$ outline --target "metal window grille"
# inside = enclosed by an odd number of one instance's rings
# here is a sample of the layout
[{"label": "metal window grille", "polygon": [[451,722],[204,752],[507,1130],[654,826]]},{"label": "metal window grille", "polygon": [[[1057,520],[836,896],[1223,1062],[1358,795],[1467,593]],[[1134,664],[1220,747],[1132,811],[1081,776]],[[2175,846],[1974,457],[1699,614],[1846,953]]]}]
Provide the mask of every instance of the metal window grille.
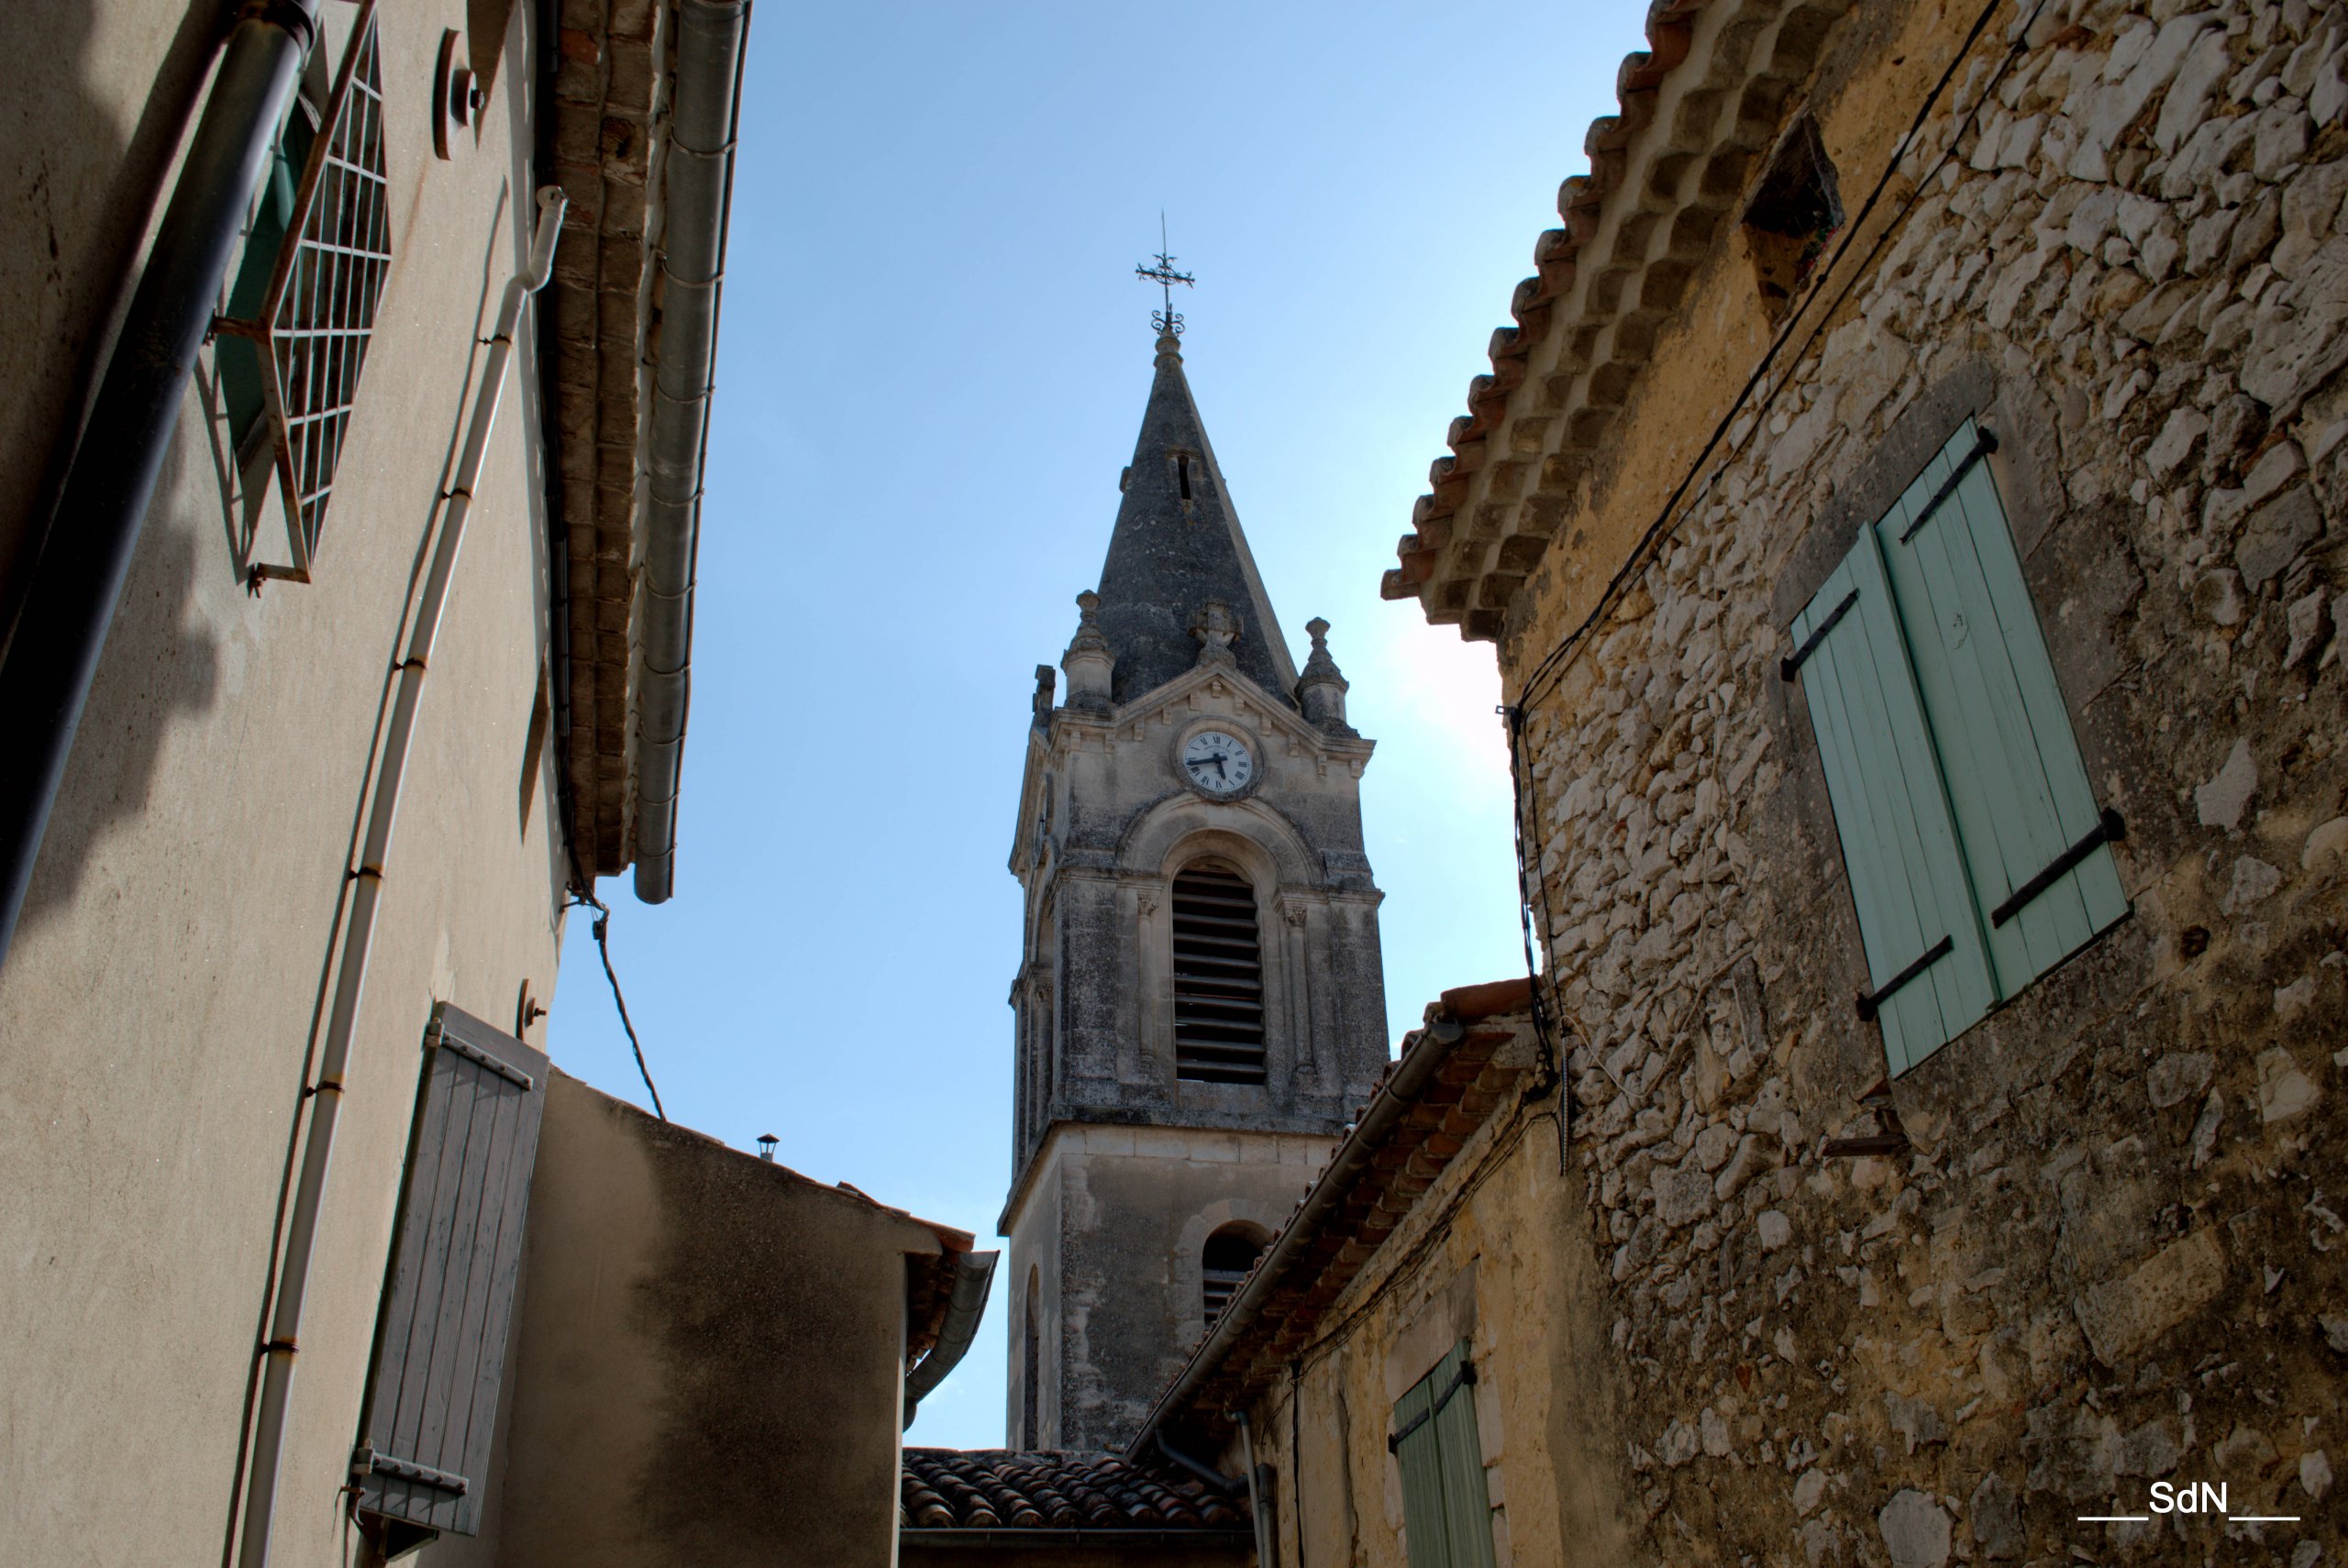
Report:
[{"label": "metal window grille", "polygon": [[216,321],[216,330],[253,340],[263,367],[264,395],[273,435],[275,465],[285,497],[291,564],[255,564],[252,577],[307,582],[391,260],[376,0],[363,0],[303,175],[291,218],[262,305],[251,319]]},{"label": "metal window grille", "polygon": [[1178,874],[1172,884],[1173,953],[1176,1063],[1178,1078],[1229,1084],[1262,1085],[1266,1080],[1262,972],[1255,893],[1248,881],[1224,867],[1201,864]]}]

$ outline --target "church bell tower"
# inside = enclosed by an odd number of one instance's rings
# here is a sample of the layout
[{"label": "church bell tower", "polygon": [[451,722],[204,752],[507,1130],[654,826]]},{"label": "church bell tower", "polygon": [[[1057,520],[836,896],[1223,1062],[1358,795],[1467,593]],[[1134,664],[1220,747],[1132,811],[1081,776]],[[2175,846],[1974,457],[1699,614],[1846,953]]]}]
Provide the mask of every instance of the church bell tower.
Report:
[{"label": "church bell tower", "polygon": [[1293,1205],[1388,1061],[1376,889],[1363,848],[1357,783],[1374,747],[1346,722],[1346,683],[1325,647],[1326,623],[1310,622],[1311,656],[1298,671],[1257,570],[1188,386],[1171,308],[1161,320],[1152,387],[1097,591],[1081,593],[1059,701],[1052,668],[1040,666],[1011,868],[1024,889],[1024,936],[1010,1000],[1016,1014],[1014,1170],[1001,1229],[1010,1239],[1009,1442],[1020,1448],[1099,1449],[1126,1442]]}]

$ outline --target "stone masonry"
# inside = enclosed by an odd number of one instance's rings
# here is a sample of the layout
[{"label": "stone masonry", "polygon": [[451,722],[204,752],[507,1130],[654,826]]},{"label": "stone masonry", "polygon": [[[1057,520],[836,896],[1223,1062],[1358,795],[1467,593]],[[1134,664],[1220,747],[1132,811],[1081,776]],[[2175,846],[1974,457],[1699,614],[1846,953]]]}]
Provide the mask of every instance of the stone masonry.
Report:
[{"label": "stone masonry", "polygon": [[[2301,1526],[2232,1527],[2267,1562],[2339,1560],[2334,1466],[2348,1460],[2340,1395],[2348,1362],[2348,1164],[2341,1132],[2348,1055],[2348,761],[2342,756],[2348,495],[2348,10],[2295,0],[2053,0],[1997,14],[2008,48],[1977,50],[1915,139],[1955,153],[1924,180],[1878,259],[1786,362],[1765,405],[1736,419],[1717,465],[1551,685],[1526,681],[1571,627],[1555,550],[1513,603],[1501,657],[1523,732],[1543,918],[1571,1052],[1572,1138],[1608,1269],[1631,1508],[1655,1561],[1836,1563],[2155,1560],[2239,1550],[2206,1523],[2080,1527],[2074,1516],[2141,1508],[2151,1480],[2227,1482],[2233,1511],[2304,1515]],[[1994,469],[2095,789],[2128,823],[2117,852],[2132,916],[1892,1086],[1911,1152],[1895,1159],[1826,1156],[1828,1137],[1875,1129],[1856,1101],[1885,1072],[1880,1043],[1850,1002],[1866,977],[1814,741],[1798,689],[1778,678],[1787,626],[1831,564],[1969,412],[2005,439]],[[1634,447],[1650,409],[1633,395],[1615,438]]]}]

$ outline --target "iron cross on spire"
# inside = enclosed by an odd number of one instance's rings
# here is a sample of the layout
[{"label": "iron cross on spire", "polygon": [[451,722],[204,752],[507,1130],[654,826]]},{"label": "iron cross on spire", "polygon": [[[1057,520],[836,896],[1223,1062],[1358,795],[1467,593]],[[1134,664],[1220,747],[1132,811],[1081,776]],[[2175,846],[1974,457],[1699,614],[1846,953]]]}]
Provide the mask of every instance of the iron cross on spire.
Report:
[{"label": "iron cross on spire", "polygon": [[1161,250],[1156,254],[1157,266],[1153,267],[1135,266],[1137,277],[1160,283],[1164,304],[1162,311],[1152,313],[1153,326],[1160,336],[1180,336],[1184,328],[1183,317],[1172,310],[1170,290],[1175,282],[1194,287],[1194,275],[1175,270],[1171,264],[1175,258],[1168,252],[1164,215],[1161,212]]}]

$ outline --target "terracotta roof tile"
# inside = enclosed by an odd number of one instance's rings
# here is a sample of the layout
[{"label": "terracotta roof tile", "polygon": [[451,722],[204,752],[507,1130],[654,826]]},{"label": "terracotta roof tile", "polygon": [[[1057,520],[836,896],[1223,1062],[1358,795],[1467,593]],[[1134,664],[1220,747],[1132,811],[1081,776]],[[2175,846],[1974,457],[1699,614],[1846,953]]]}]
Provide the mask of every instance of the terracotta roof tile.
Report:
[{"label": "terracotta roof tile", "polygon": [[903,1525],[910,1529],[1205,1530],[1244,1529],[1249,1524],[1244,1500],[1221,1496],[1194,1476],[1102,1452],[909,1448],[904,1451],[901,1497]]},{"label": "terracotta roof tile", "polygon": [[1495,329],[1487,350],[1494,370],[1470,381],[1467,417],[1454,420],[1445,438],[1453,456],[1437,458],[1380,591],[1387,600],[1417,598],[1431,623],[1457,624],[1469,639],[1496,638],[1511,597],[1547,550],[1567,496],[1604,441],[1655,334],[1742,195],[1749,163],[1777,137],[1781,104],[1819,56],[1828,27],[1852,0],[1654,0],[1645,24],[1649,49],[1627,55],[1617,74],[1620,113],[1593,120],[1584,143],[1591,171],[1564,180],[1556,202],[1563,227],[1540,234],[1533,248],[1536,274],[1517,284],[1509,308],[1516,325]]}]

